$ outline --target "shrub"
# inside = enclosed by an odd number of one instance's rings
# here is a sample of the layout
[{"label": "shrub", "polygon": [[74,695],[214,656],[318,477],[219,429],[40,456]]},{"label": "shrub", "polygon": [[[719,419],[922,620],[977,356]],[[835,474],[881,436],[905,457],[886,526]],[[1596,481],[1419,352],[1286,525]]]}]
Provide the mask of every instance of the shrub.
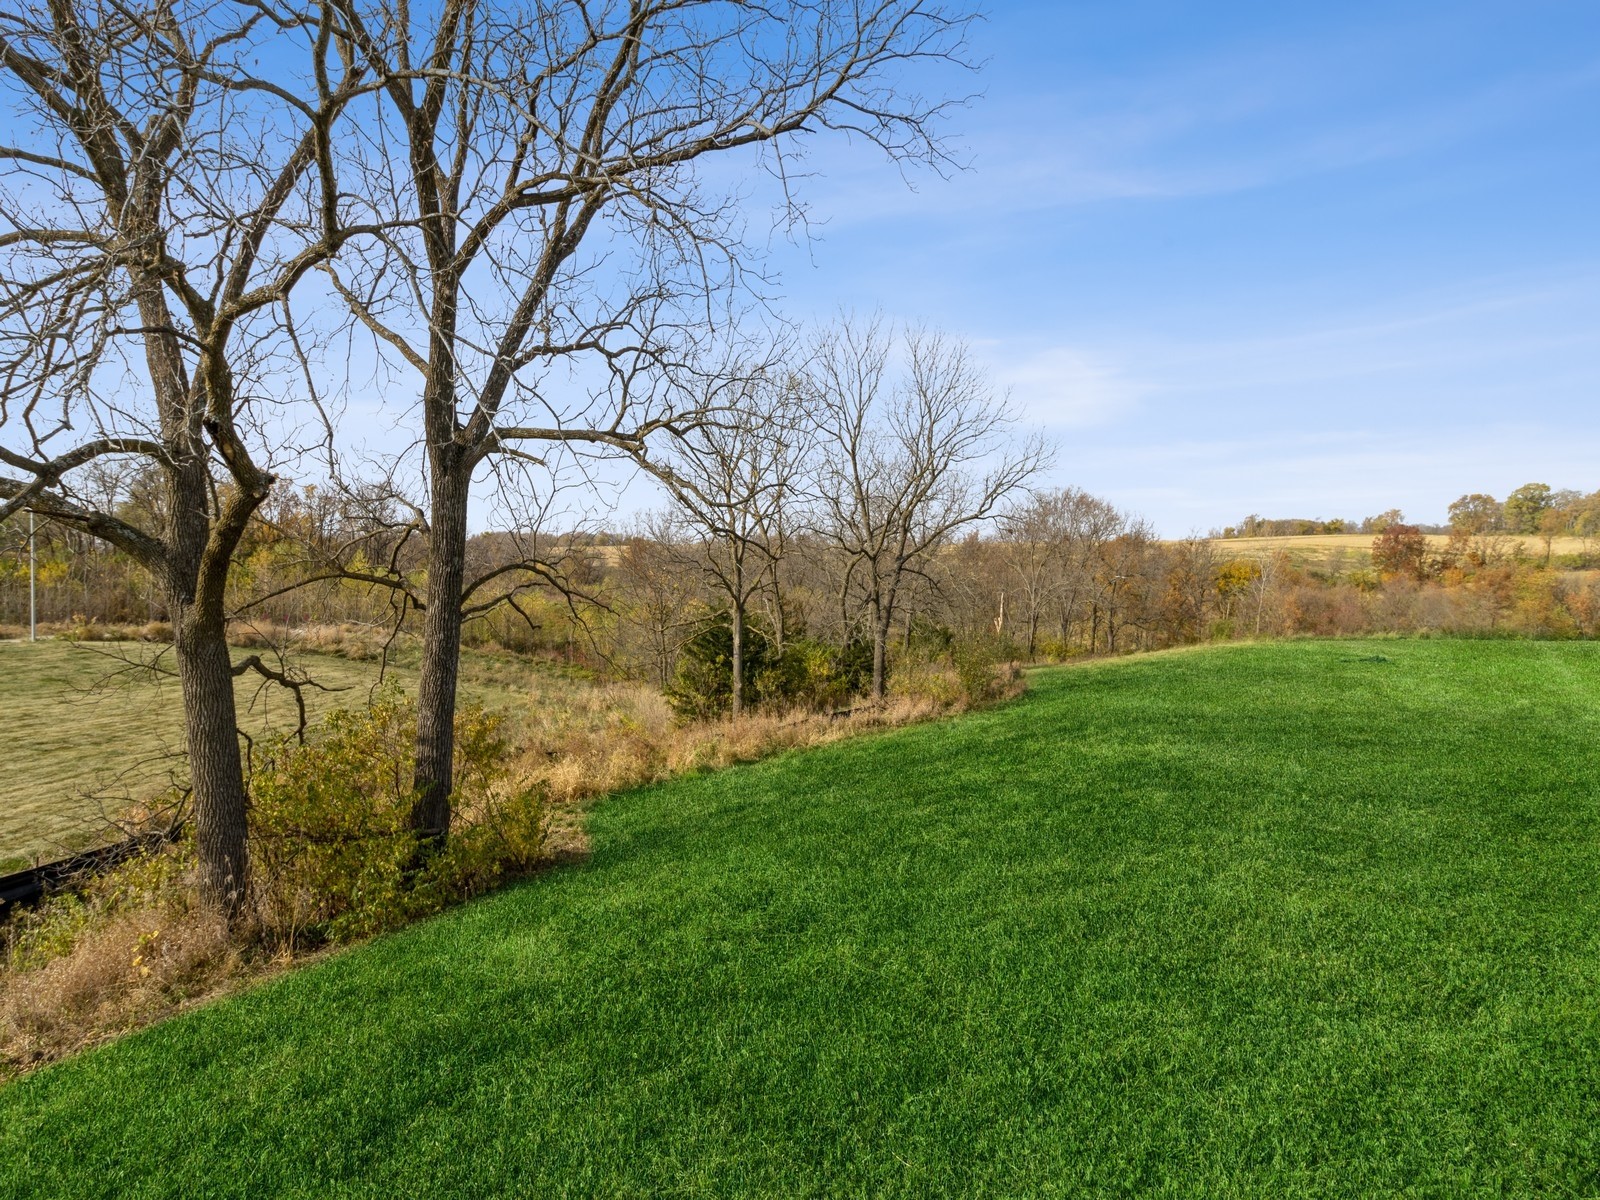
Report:
[{"label": "shrub", "polygon": [[[863,689],[871,672],[872,653],[870,645],[858,639],[837,647],[804,637],[789,639],[780,653],[772,636],[761,622],[753,619],[746,624],[743,669],[747,704],[797,705],[817,709],[838,707]],[[731,706],[732,680],[732,622],[730,614],[724,611],[713,614],[681,650],[673,682],[667,693],[668,702],[681,720],[705,720],[724,715]]]},{"label": "shrub", "polygon": [[915,702],[925,702],[937,708],[957,708],[965,698],[961,682],[953,668],[944,659],[907,653],[900,656],[893,662],[888,681],[888,691],[892,696]]},{"label": "shrub", "polygon": [[1041,661],[1059,662],[1083,656],[1090,652],[1079,642],[1056,635],[1040,634],[1036,643],[1036,658]]},{"label": "shrub", "polygon": [[[733,630],[731,613],[724,610],[712,614],[681,649],[672,685],[667,689],[667,699],[682,720],[704,720],[727,713],[732,701]],[[745,698],[756,701],[758,677],[778,666],[772,642],[754,621],[745,623],[742,670]]]},{"label": "shrub", "polygon": [[1000,635],[958,640],[952,648],[949,656],[964,697],[969,703],[981,703],[1001,697],[1014,675],[1005,668],[1020,657],[1017,647],[1007,638]]},{"label": "shrub", "polygon": [[1009,692],[1019,675],[1011,665],[1016,649],[1007,639],[991,636],[967,638],[918,637],[914,634],[910,648],[895,658],[888,687],[894,695],[913,700],[926,701],[940,707],[962,707],[999,698]]},{"label": "shrub", "polygon": [[816,710],[834,709],[846,704],[850,698],[864,690],[871,674],[872,654],[871,645],[857,638],[840,647],[808,638],[796,638],[787,643],[777,661],[757,676],[758,693],[762,702],[780,702]]},{"label": "shrub", "polygon": [[444,852],[426,857],[408,825],[414,796],[415,706],[392,689],[380,692],[367,708],[331,713],[310,743],[280,742],[260,758],[252,774],[252,845],[260,919],[268,935],[292,945],[302,939],[343,941],[370,935],[440,908],[450,900],[482,891],[508,873],[528,869],[538,857],[547,826],[543,792],[509,777],[510,754],[501,718],[469,705],[457,716],[454,805],[461,818]]}]

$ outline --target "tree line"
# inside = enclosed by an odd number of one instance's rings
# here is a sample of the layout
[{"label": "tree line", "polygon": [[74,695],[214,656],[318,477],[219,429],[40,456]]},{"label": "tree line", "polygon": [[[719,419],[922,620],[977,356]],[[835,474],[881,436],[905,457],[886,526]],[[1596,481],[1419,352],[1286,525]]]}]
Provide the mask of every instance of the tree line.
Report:
[{"label": "tree line", "polygon": [[[912,83],[921,67],[962,63],[970,14],[923,0],[820,0],[776,10],[695,0],[589,4],[570,0],[447,0],[423,9],[376,0],[155,5],[70,0],[0,13],[0,83],[13,114],[0,162],[0,520],[26,511],[109,545],[138,565],[161,595],[184,701],[194,824],[206,903],[237,913],[248,889],[246,792],[234,711],[229,602],[234,563],[280,479],[309,457],[384,524],[389,556],[345,566],[416,615],[422,628],[413,825],[434,846],[448,835],[461,628],[513,566],[468,574],[467,517],[474,495],[495,487],[517,509],[559,453],[620,458],[659,473],[654,445],[731,406],[705,394],[748,298],[761,298],[758,246],[736,180],[742,168],[771,172],[780,225],[801,226],[799,157],[814,141],[847,135],[876,145],[890,162],[944,164],[939,118],[962,97],[927,97]],[[352,398],[372,389],[398,394],[392,443],[356,463],[349,454]],[[153,493],[137,513],[105,479],[132,479]],[[420,590],[400,567],[407,554],[421,557]]]},{"label": "tree line", "polygon": [[[291,689],[305,685],[285,664],[232,649],[300,626],[351,623],[420,647],[409,824],[423,857],[444,847],[451,832],[461,647],[485,639],[655,679],[689,709],[738,712],[757,703],[880,698],[917,655],[993,658],[1102,653],[1281,630],[1298,569],[1275,560],[1223,559],[1206,538],[1162,544],[1143,522],[1077,490],[1035,490],[1049,448],[1022,433],[963,345],[934,331],[849,316],[807,335],[773,316],[759,247],[771,232],[806,228],[804,153],[834,138],[862,139],[900,168],[949,166],[944,117],[965,98],[923,89],[921,77],[966,66],[970,10],[925,0],[808,0],[778,9],[705,0],[444,0],[422,9],[388,0],[246,0],[141,7],[108,0],[53,0],[0,12],[0,87],[13,114],[0,154],[0,596],[15,615],[23,523],[39,521],[46,614],[157,624],[182,690],[193,823],[204,902],[234,915],[248,896],[250,799],[233,692],[241,671]],[[587,491],[618,464],[656,480],[671,504],[632,531],[556,528],[567,488]],[[743,173],[770,179],[771,206],[745,203]],[[474,512],[494,514],[496,533],[470,534]]]},{"label": "tree line", "polygon": [[[1591,493],[1569,488],[1556,489],[1545,483],[1533,482],[1517,487],[1503,501],[1487,493],[1469,493],[1450,503],[1445,525],[1415,524],[1417,531],[1428,534],[1463,532],[1473,537],[1493,533],[1554,537],[1594,537],[1600,534],[1600,490]],[[1402,510],[1392,509],[1360,520],[1309,518],[1266,518],[1253,513],[1237,523],[1211,531],[1211,537],[1224,539],[1347,534],[1381,534],[1391,525],[1408,524]]]}]

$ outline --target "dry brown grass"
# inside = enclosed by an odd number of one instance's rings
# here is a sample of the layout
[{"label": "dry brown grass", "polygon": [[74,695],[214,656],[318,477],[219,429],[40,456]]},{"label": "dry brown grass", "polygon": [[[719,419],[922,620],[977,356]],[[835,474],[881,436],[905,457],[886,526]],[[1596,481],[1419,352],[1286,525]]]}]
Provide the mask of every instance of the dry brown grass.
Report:
[{"label": "dry brown grass", "polygon": [[83,938],[71,952],[30,971],[13,974],[0,992],[0,1072],[28,1070],[160,1020],[194,1004],[221,995],[243,974],[241,954],[221,919],[194,912],[176,913],[162,906],[119,915]]},{"label": "dry brown grass", "polygon": [[181,853],[171,852],[131,863],[85,884],[82,891],[16,916],[5,930],[6,954],[0,981],[0,1076],[33,1068],[115,1037],[230,990],[237,981],[262,972],[249,970],[248,947],[231,937],[224,921],[197,906],[191,864]]},{"label": "dry brown grass", "polygon": [[[24,1072],[234,991],[320,954],[230,933],[196,904],[193,880],[179,850],[157,860],[141,860],[88,885],[83,897],[63,897],[10,926],[9,954],[0,963],[0,1077]],[[922,674],[906,694],[844,713],[762,712],[731,720],[679,725],[660,693],[639,685],[601,685],[542,693],[517,722],[522,739],[513,774],[547,788],[552,820],[542,867],[579,859],[588,851],[582,814],[600,796],[691,772],[714,769],[948,715],[969,706],[950,680]],[[1022,672],[1009,665],[997,671],[990,698],[1008,698],[1021,692]]]},{"label": "dry brown grass", "polygon": [[[564,704],[550,706],[528,716],[517,776],[539,782],[547,788],[553,811],[551,844],[558,857],[581,855],[586,848],[581,814],[595,798],[688,773],[756,761],[792,749],[822,745],[864,733],[908,725],[963,711],[970,703],[950,679],[921,676],[915,687],[878,704],[862,704],[846,712],[760,711],[735,719],[679,724],[661,693],[642,685],[618,684],[572,694]],[[1021,670],[1009,665],[998,670],[991,699],[1012,698],[1023,690]]]},{"label": "dry brown grass", "polygon": [[[639,686],[598,689],[566,710],[537,717],[523,752],[523,774],[546,784],[556,809],[577,810],[594,797],[687,773],[754,761],[792,748],[821,745],[870,730],[891,728],[960,711],[965,702],[943,702],[925,695],[897,696],[878,706],[862,706],[842,714],[804,712],[759,712],[734,719],[679,725],[660,694]],[[1008,682],[1006,695],[1017,685]]]},{"label": "dry brown grass", "polygon": [[[1330,553],[1343,551],[1353,557],[1369,557],[1375,534],[1315,534],[1292,536],[1225,539],[1212,539],[1212,545],[1223,555],[1244,558],[1264,558],[1282,550],[1292,558],[1323,557]],[[1545,553],[1544,538],[1533,535],[1503,535],[1505,553],[1511,553],[1518,549],[1527,557],[1542,559]],[[1594,540],[1575,537],[1556,537],[1550,551],[1555,555],[1585,554],[1594,548]],[[1445,535],[1424,535],[1434,551],[1446,549],[1450,539]]]}]

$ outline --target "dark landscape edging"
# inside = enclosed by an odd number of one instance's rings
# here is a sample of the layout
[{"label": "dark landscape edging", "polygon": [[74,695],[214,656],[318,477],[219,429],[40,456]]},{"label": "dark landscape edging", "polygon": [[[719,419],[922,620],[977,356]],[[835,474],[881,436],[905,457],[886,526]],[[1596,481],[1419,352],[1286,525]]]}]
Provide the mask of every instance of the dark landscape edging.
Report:
[{"label": "dark landscape edging", "polygon": [[155,849],[173,839],[179,832],[175,829],[143,834],[109,845],[77,853],[68,857],[0,877],[0,918],[6,916],[12,907],[33,904],[51,892],[80,877],[102,873],[140,853]]}]

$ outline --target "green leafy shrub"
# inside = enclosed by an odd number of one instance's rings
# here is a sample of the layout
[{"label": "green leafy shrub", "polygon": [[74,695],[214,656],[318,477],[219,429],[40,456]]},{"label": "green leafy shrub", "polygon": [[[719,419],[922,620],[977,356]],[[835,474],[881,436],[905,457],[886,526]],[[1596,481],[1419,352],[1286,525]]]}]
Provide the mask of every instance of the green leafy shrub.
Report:
[{"label": "green leafy shrub", "polygon": [[808,638],[791,638],[773,666],[757,675],[758,695],[763,702],[776,702],[818,710],[837,709],[864,690],[871,675],[872,653],[870,644],[856,639],[841,647]]},{"label": "green leafy shrub", "polygon": [[367,708],[331,713],[306,745],[283,741],[261,756],[252,774],[252,845],[256,890],[263,925],[270,934],[293,944],[304,939],[342,941],[371,935],[442,907],[451,900],[482,891],[507,874],[528,869],[539,858],[547,828],[543,791],[509,777],[510,756],[501,718],[469,705],[457,714],[454,807],[458,817],[449,842],[440,853],[424,856],[408,825],[414,794],[415,707],[395,690],[380,691]]},{"label": "green leafy shrub", "polygon": [[1040,660],[1058,662],[1083,656],[1089,652],[1080,642],[1063,638],[1057,635],[1041,634],[1037,640],[1035,657]]},{"label": "green leafy shrub", "polygon": [[[726,713],[732,705],[733,630],[731,613],[723,610],[712,614],[681,650],[673,681],[667,692],[667,699],[676,714],[683,720],[706,720]],[[747,622],[744,635],[743,660],[744,695],[752,701],[758,700],[758,677],[776,667],[778,659],[772,641],[755,622]]]},{"label": "green leafy shrub", "polygon": [[[746,623],[743,667],[746,701],[751,704],[777,704],[822,709],[838,707],[863,690],[871,673],[872,653],[870,644],[856,639],[839,648],[807,637],[790,638],[780,652],[772,635],[759,620]],[[683,720],[706,720],[725,714],[732,705],[732,619],[727,611],[714,613],[681,651],[676,674],[666,696],[675,713]]]},{"label": "green leafy shrub", "polygon": [[887,686],[890,694],[905,699],[928,702],[941,709],[955,707],[964,699],[961,682],[948,662],[941,656],[929,656],[912,653],[905,653],[894,659]]},{"label": "green leafy shrub", "polygon": [[950,659],[963,695],[969,702],[980,703],[997,697],[1003,689],[1006,676],[1002,669],[1003,665],[1019,657],[1015,646],[1007,639],[999,637],[958,640],[950,651]]}]

